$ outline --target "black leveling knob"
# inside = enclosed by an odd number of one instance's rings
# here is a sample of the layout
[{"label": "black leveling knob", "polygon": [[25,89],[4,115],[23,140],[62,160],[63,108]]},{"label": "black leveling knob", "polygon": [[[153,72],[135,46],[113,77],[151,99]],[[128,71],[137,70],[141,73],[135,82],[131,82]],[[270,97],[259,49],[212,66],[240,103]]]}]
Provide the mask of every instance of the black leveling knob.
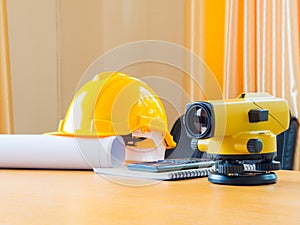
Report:
[{"label": "black leveling knob", "polygon": [[223,162],[218,162],[217,167],[219,175],[220,174],[228,175],[229,174],[239,174],[244,172],[244,165],[238,162],[225,162],[221,161]]},{"label": "black leveling knob", "polygon": [[251,153],[260,153],[262,150],[263,144],[261,140],[259,139],[249,139],[249,141],[247,143],[247,150]]},{"label": "black leveling knob", "polygon": [[266,171],[279,170],[280,168],[280,162],[276,161],[273,161],[269,162],[262,162],[256,163],[256,169],[259,171]]}]

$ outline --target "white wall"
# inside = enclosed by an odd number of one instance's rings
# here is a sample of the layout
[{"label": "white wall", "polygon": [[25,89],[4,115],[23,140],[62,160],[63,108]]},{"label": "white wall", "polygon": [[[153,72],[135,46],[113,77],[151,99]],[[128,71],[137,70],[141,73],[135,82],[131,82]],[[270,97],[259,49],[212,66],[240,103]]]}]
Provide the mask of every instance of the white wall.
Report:
[{"label": "white wall", "polygon": [[57,9],[56,0],[8,0],[7,3],[11,64],[13,102],[15,133],[38,133],[56,129],[58,118],[58,91],[57,84],[58,80],[57,71],[57,34],[56,19]]},{"label": "white wall", "polygon": [[[40,133],[57,129],[59,120],[63,117],[83,75],[88,66],[97,58],[113,48],[125,43],[143,40],[163,40],[183,45],[183,0],[46,0],[7,0],[8,12],[13,93],[15,120],[15,133]],[[174,67],[162,64],[145,62],[128,66],[121,70],[137,77],[160,76],[182,86],[182,72]],[[177,117],[177,112],[168,100],[164,102],[170,123]],[[160,96],[177,95],[160,84],[152,84]],[[177,105],[181,105],[181,96],[176,97]]]}]

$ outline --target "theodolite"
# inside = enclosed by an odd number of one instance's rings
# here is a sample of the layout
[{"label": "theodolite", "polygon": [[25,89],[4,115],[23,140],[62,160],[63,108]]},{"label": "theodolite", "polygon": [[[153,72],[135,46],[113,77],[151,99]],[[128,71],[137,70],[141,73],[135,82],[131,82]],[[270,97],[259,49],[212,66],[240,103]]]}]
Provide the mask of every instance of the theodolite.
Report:
[{"label": "theodolite", "polygon": [[[288,129],[290,114],[288,104],[286,100],[281,98],[277,98],[267,93],[244,93],[235,99],[212,101],[206,101],[192,102],[186,106],[186,111],[184,115],[184,122],[186,129],[187,135],[192,138],[191,145],[193,149],[206,153],[209,158],[216,160],[216,172],[210,174],[208,178],[211,182],[219,184],[242,185],[255,185],[275,183],[277,181],[277,177],[274,171],[280,169],[280,162],[274,161],[277,152],[276,139],[276,135]],[[245,171],[245,165],[249,163],[255,165],[255,170],[251,171]]]}]

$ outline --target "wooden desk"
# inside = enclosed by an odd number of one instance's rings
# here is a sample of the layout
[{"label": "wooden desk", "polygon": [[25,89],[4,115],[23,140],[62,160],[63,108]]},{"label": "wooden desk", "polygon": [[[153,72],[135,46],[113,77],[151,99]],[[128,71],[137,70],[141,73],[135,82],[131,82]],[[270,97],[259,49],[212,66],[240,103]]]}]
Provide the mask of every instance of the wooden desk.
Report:
[{"label": "wooden desk", "polygon": [[37,225],[46,224],[53,225],[68,224],[72,225],[83,224],[201,224],[300,224],[300,172],[284,171],[277,171],[279,180],[276,184],[261,186],[227,186],[212,184],[205,178],[179,181],[161,182],[146,186],[130,186],[110,181],[90,171],[15,170],[14,170],[0,170],[0,224],[8,225],[23,224]]}]

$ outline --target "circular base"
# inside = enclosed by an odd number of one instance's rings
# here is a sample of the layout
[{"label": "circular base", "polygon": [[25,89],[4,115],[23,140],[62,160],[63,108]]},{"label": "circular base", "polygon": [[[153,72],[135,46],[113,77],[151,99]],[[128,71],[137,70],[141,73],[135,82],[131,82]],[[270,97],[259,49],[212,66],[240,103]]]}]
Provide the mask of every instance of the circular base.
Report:
[{"label": "circular base", "polygon": [[267,172],[258,172],[254,171],[256,172],[245,172],[241,174],[231,176],[227,175],[219,174],[218,172],[214,172],[209,175],[208,178],[209,181],[216,184],[233,185],[247,186],[250,185],[260,185],[276,183],[277,179],[277,175],[273,172],[265,173]]}]

